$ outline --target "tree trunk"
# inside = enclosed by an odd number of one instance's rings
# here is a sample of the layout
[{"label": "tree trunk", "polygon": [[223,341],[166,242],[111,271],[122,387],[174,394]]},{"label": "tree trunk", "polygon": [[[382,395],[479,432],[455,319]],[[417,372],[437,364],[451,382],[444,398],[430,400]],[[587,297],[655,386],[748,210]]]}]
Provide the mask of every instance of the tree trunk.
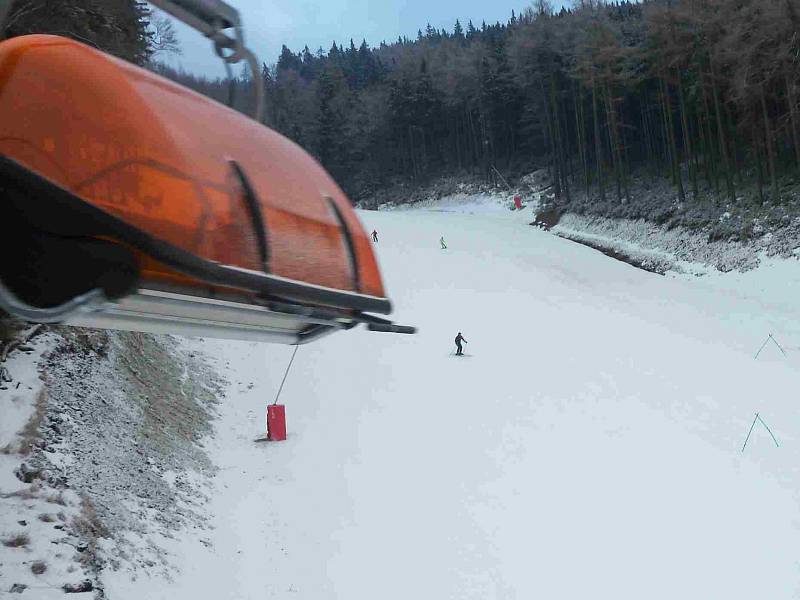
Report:
[{"label": "tree trunk", "polygon": [[646,155],[646,161],[649,168],[654,161],[654,153],[652,137],[649,125],[648,110],[645,93],[643,92],[640,102],[641,103],[640,112]]},{"label": "tree trunk", "polygon": [[626,199],[628,195],[627,190],[627,183],[625,180],[624,163],[622,157],[621,144],[621,138],[617,122],[617,114],[611,87],[607,80],[606,85],[607,104],[609,112],[609,126],[611,129],[612,152],[615,157],[615,168],[617,176],[617,186],[618,200],[621,200],[622,194],[620,187],[624,190]]},{"label": "tree trunk", "polygon": [[553,125],[555,129],[555,135],[556,147],[558,155],[559,170],[562,178],[561,187],[564,194],[565,194],[567,203],[571,202],[569,183],[567,176],[567,158],[563,136],[562,121],[555,92],[556,84],[552,75],[550,81],[550,98],[552,109]]},{"label": "tree trunk", "polygon": [[574,84],[576,131],[579,152],[584,182],[584,188],[587,198],[589,198],[589,188],[590,182],[588,168],[585,130],[585,126],[583,106],[583,98],[582,89],[576,81]]},{"label": "tree trunk", "polygon": [[593,114],[594,127],[595,149],[595,158],[597,174],[597,181],[599,193],[602,202],[606,201],[603,177],[602,158],[602,143],[600,135],[600,129],[598,116],[596,84],[594,78],[592,80],[592,92]]},{"label": "tree trunk", "polygon": [[722,122],[722,111],[720,106],[719,97],[713,65],[713,59],[709,60],[711,75],[712,95],[713,95],[715,110],[720,149],[723,157],[725,172],[727,189],[730,202],[734,203],[736,199],[731,166],[731,162],[729,158],[725,134]]},{"label": "tree trunk", "polygon": [[713,188],[718,196],[720,192],[719,180],[717,170],[717,157],[714,151],[714,138],[711,127],[711,115],[705,85],[702,80],[702,73],[701,75],[701,81],[703,105],[705,116],[705,120],[707,140],[706,149],[707,147],[707,155],[705,154],[707,166],[709,168],[713,182]]},{"label": "tree trunk", "polygon": [[693,161],[693,155],[687,119],[687,111],[682,82],[682,77],[680,71],[676,69],[678,85],[680,109],[683,134],[692,184],[693,197],[697,198],[698,194],[698,187],[696,170]]},{"label": "tree trunk", "polygon": [[777,182],[775,153],[773,146],[772,134],[768,114],[765,93],[762,84],[761,91],[761,100],[762,114],[764,122],[764,127],[765,143],[767,150],[767,154],[771,180],[772,194],[772,201],[777,203],[780,199],[779,190]]},{"label": "tree trunk", "polygon": [[672,165],[675,181],[681,202],[685,202],[685,193],[683,185],[681,169],[674,132],[674,126],[671,105],[669,98],[669,92],[667,84],[664,78],[660,78],[662,89],[662,95],[665,111],[667,118],[669,141],[672,157]]},{"label": "tree trunk", "polygon": [[744,187],[744,182],[743,177],[744,167],[741,163],[741,154],[740,149],[744,146],[741,142],[735,126],[736,121],[733,117],[727,103],[722,103],[724,122],[726,130],[729,134],[728,147],[731,159],[732,170],[736,184],[740,189]]},{"label": "tree trunk", "polygon": [[554,185],[554,192],[557,200],[561,200],[562,184],[562,175],[560,167],[560,155],[558,151],[555,130],[555,125],[552,113],[553,108],[550,102],[549,94],[545,91],[543,81],[539,80],[539,85],[545,110],[546,128],[550,149],[551,167],[551,180]]},{"label": "tree trunk", "polygon": [[628,149],[629,145],[625,135],[625,130],[622,128],[618,128],[620,142],[620,159],[622,180],[624,197],[628,200],[630,199],[629,181],[628,180],[630,160],[629,159]]},{"label": "tree trunk", "polygon": [[759,136],[754,131],[753,140],[753,144],[756,152],[757,170],[757,185],[759,201],[759,204],[764,205],[763,186],[764,182],[763,173],[763,167]]},{"label": "tree trunk", "polygon": [[480,165],[482,148],[480,143],[478,134],[476,130],[473,113],[473,110],[469,109],[467,111],[467,117],[473,156],[473,166]]},{"label": "tree trunk", "polygon": [[663,91],[663,83],[659,78],[659,88],[658,92],[659,104],[658,102],[661,119],[662,133],[662,140],[663,152],[667,167],[674,185],[677,185],[672,148],[669,142],[670,138],[669,131],[669,125],[667,117],[666,104]]},{"label": "tree trunk", "polygon": [[649,101],[645,104],[645,121],[649,134],[651,149],[651,158],[652,162],[651,167],[653,175],[659,173],[662,165],[662,158],[659,153],[658,140],[658,117],[654,113],[652,105]]},{"label": "tree trunk", "polygon": [[608,82],[606,82],[605,87],[606,123],[610,151],[612,163],[612,168],[615,176],[617,199],[620,202],[622,197],[621,190],[621,181],[619,171],[619,165],[617,155],[617,149],[615,137],[615,129],[612,114],[611,102]]},{"label": "tree trunk", "polygon": [[699,151],[699,156],[702,156],[703,170],[705,179],[709,188],[713,187],[713,185],[710,168],[709,146],[707,141],[702,118],[699,114],[697,117],[697,130],[699,133],[699,142],[700,146]]},{"label": "tree trunk", "polygon": [[791,122],[791,126],[793,142],[795,153],[796,167],[800,170],[800,135],[798,131],[797,101],[794,91],[794,85],[787,76],[785,80],[786,82],[787,94],[787,100],[789,107]]}]

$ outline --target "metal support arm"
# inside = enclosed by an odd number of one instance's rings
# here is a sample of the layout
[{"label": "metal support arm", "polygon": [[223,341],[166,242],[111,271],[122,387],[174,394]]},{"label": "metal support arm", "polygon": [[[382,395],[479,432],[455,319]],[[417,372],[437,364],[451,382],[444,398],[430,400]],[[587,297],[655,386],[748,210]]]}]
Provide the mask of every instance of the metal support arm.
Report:
[{"label": "metal support arm", "polygon": [[[264,109],[264,80],[255,54],[245,46],[242,26],[238,11],[221,0],[148,0],[154,5],[190,26],[213,41],[216,54],[227,64],[245,60],[251,69],[256,97],[254,119],[262,124]],[[233,35],[227,32],[233,29]]]}]

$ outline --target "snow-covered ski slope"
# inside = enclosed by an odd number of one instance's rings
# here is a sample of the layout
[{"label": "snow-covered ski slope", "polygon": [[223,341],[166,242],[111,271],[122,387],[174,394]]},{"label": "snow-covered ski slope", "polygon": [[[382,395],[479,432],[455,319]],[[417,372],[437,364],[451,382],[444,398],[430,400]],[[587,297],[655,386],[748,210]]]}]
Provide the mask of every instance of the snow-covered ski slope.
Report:
[{"label": "snow-covered ski slope", "polygon": [[[416,337],[351,331],[300,348],[281,397],[287,408],[289,439],[282,443],[252,444],[263,428],[265,404],[273,399],[292,348],[216,341],[192,342],[227,366],[231,386],[211,448],[221,469],[210,506],[214,529],[205,545],[185,539],[172,542],[176,581],[108,579],[110,598],[221,599],[585,599],[789,599],[800,594],[800,306],[797,302],[798,263],[775,264],[749,274],[686,279],[647,273],[526,225],[531,215],[471,208],[461,212],[449,209],[361,213],[366,229],[379,231],[377,249],[399,323],[418,325]],[[779,448],[759,422],[742,454],[741,448],[757,410],[775,434]],[[466,336],[468,358],[451,357],[458,330]],[[771,342],[755,361],[754,354],[770,332],[785,347],[787,358]]]}]

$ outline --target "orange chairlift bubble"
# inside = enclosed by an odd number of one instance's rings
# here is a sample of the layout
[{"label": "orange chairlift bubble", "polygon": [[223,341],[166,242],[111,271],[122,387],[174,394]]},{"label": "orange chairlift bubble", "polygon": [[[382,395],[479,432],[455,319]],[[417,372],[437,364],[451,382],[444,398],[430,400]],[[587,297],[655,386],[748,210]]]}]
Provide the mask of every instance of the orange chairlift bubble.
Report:
[{"label": "orange chairlift bubble", "polygon": [[[146,70],[69,39],[47,35],[27,35],[0,42],[0,212],[4,225],[0,243],[0,308],[26,320],[141,331],[300,343],[364,322],[371,330],[406,333],[415,331],[368,313],[388,314],[391,310],[371,244],[346,196],[322,167],[296,144],[250,118]],[[218,7],[239,17],[221,2],[200,1],[201,8]],[[221,57],[224,37],[203,31],[214,40]],[[178,13],[198,0],[181,0]]]}]

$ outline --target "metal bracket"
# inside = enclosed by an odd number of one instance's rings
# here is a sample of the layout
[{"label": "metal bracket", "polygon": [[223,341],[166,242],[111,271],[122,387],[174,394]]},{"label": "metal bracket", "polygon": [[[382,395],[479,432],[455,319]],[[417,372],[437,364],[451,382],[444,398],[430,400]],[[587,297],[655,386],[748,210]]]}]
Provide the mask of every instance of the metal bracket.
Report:
[{"label": "metal bracket", "polygon": [[[245,46],[242,26],[238,11],[221,0],[148,0],[154,5],[193,28],[212,40],[216,54],[223,60],[229,73],[229,64],[246,61],[250,68],[255,89],[256,101],[253,119],[263,124],[264,106],[264,79],[254,53]],[[11,9],[14,0],[0,0],[0,40],[4,38],[5,22]],[[233,36],[226,32],[233,29]]]},{"label": "metal bracket", "polygon": [[[149,2],[190,26],[212,40],[216,54],[223,60],[226,65],[244,60],[249,64],[252,74],[256,97],[256,105],[253,117],[259,123],[263,122],[264,104],[264,80],[255,54],[245,46],[242,26],[238,11],[221,0],[149,0]],[[233,29],[232,37],[227,31]]]},{"label": "metal bracket", "polygon": [[[150,0],[150,2],[201,33],[213,41],[217,55],[227,62],[235,63],[242,59],[242,51],[244,47],[242,30],[238,11],[220,0]],[[224,31],[234,29],[234,35],[232,38]],[[226,55],[223,50],[231,50],[230,54]]]},{"label": "metal bracket", "polygon": [[39,323],[55,323],[60,322],[73,315],[80,312],[87,312],[99,309],[107,300],[104,292],[100,289],[94,289],[69,300],[57,306],[45,308],[36,307],[28,304],[19,298],[7,287],[0,280],[0,307],[11,314],[24,320]]}]

